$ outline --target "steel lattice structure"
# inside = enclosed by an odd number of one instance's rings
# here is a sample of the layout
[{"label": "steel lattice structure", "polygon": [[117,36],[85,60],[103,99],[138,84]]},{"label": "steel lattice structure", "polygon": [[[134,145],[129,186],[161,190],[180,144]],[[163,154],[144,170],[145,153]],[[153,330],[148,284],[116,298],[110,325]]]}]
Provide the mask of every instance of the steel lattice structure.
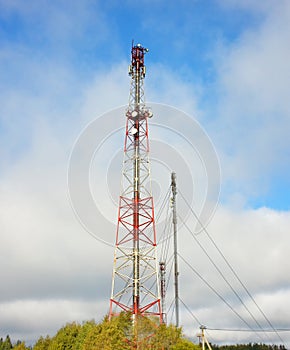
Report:
[{"label": "steel lattice structure", "polygon": [[144,55],[148,50],[139,44],[132,46],[131,55],[131,64],[128,69],[131,80],[129,103],[126,113],[126,127],[121,192],[119,200],[119,206],[113,269],[109,317],[117,314],[122,310],[132,313],[133,325],[138,315],[154,315],[158,317],[159,322],[162,322],[162,314],[160,298],[160,291],[158,273],[157,250],[153,200],[151,188],[148,130],[148,118],[152,117],[152,112],[145,105],[143,84],[145,75]]}]

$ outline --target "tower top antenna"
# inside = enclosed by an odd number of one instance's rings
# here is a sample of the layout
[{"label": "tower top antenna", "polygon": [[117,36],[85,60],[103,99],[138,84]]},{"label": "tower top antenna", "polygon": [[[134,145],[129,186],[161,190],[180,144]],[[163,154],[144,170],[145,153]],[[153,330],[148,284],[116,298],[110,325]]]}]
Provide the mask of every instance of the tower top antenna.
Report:
[{"label": "tower top antenna", "polygon": [[132,43],[131,56],[131,64],[129,67],[129,75],[134,77],[137,73],[141,78],[145,77],[145,68],[144,60],[145,52],[146,54],[149,50],[150,49],[144,47],[139,43],[135,46],[133,41]]}]

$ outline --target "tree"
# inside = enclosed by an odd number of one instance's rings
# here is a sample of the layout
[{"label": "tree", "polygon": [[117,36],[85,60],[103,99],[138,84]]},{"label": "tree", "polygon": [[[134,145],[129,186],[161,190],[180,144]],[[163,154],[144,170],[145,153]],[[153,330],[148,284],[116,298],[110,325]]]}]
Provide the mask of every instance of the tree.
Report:
[{"label": "tree", "polygon": [[182,328],[171,325],[167,326],[163,324],[156,328],[156,330],[151,340],[151,349],[156,350],[162,349],[167,350],[167,349],[174,350],[200,350],[199,346],[192,343],[189,340],[185,339],[182,333]]},{"label": "tree", "polygon": [[38,340],[33,347],[33,350],[48,350],[49,346],[51,342],[51,340],[49,336],[47,334],[46,338],[44,338],[41,336]]},{"label": "tree", "polygon": [[30,348],[26,347],[25,342],[21,342],[19,341],[13,348],[13,350],[30,350],[28,349]]},{"label": "tree", "polygon": [[5,339],[6,340],[2,342],[2,345],[1,350],[8,350],[12,349],[12,345],[9,335],[7,335]]},{"label": "tree", "polygon": [[[138,350],[198,350],[198,346],[185,339],[182,333],[182,329],[171,325],[167,326],[163,324],[159,325],[157,317],[150,317],[138,316],[133,328],[132,314],[123,312],[118,316],[114,317],[109,321],[107,315],[102,322],[97,324],[93,321],[84,322],[82,325],[74,322],[66,325],[60,329],[54,337],[50,338],[47,336],[46,338],[40,337],[33,347],[33,350],[125,350],[129,350],[138,345]],[[26,350],[23,345],[19,346],[19,350]]]},{"label": "tree", "polygon": [[84,346],[82,350],[96,350],[100,349],[107,350],[115,349],[126,350],[131,348],[127,340],[130,330],[132,322],[129,315],[125,313],[121,313],[119,317],[114,317],[110,322],[107,316],[103,321],[95,327],[91,329],[86,338],[84,342]]},{"label": "tree", "polygon": [[93,330],[97,328],[97,326],[94,320],[92,320],[83,323],[77,338],[75,346],[75,350],[83,350],[85,341],[88,337],[90,333]]},{"label": "tree", "polygon": [[50,344],[49,342],[48,350],[74,350],[81,327],[81,325],[80,325],[75,322],[68,324],[60,329],[54,337],[52,338]]}]

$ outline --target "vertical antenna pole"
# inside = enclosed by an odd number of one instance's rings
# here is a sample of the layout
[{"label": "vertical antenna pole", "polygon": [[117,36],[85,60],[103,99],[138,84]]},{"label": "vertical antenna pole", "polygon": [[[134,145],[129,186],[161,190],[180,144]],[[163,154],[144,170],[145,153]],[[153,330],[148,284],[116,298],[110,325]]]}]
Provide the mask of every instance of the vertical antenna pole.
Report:
[{"label": "vertical antenna pole", "polygon": [[133,226],[133,322],[136,323],[136,317],[139,313],[140,287],[140,271],[139,267],[140,263],[139,255],[140,257],[139,236],[139,211],[140,189],[140,161],[139,138],[139,123],[140,101],[140,74],[142,74],[142,66],[139,58],[144,58],[143,48],[133,47],[132,50],[132,61],[135,60],[136,68],[133,77],[135,95],[134,108],[135,112],[137,113],[134,124],[135,132],[133,136],[134,140],[134,161],[133,170],[134,192]]},{"label": "vertical antenna pole", "polygon": [[176,186],[176,174],[172,171],[171,178],[172,196],[173,218],[174,243],[174,276],[175,298],[175,307],[176,323],[176,327],[179,327],[179,293],[178,278],[179,274],[178,267],[178,263],[177,242],[177,223],[176,202],[176,193],[177,195]]},{"label": "vertical antenna pole", "polygon": [[165,304],[166,288],[166,279],[165,281],[166,267],[165,262],[160,262],[159,264],[160,272],[161,296],[161,301],[162,319],[162,323],[165,324],[166,322],[166,311],[165,313],[166,308]]}]

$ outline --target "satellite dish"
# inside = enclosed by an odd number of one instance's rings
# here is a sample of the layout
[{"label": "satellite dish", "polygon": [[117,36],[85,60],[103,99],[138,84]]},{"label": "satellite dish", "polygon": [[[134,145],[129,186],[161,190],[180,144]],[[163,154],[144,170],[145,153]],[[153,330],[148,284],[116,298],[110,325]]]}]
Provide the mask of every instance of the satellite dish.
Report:
[{"label": "satellite dish", "polygon": [[138,129],[134,127],[133,126],[130,132],[133,136],[134,135],[138,132]]},{"label": "satellite dish", "polygon": [[132,113],[132,117],[135,118],[138,116],[138,112],[134,110]]}]

